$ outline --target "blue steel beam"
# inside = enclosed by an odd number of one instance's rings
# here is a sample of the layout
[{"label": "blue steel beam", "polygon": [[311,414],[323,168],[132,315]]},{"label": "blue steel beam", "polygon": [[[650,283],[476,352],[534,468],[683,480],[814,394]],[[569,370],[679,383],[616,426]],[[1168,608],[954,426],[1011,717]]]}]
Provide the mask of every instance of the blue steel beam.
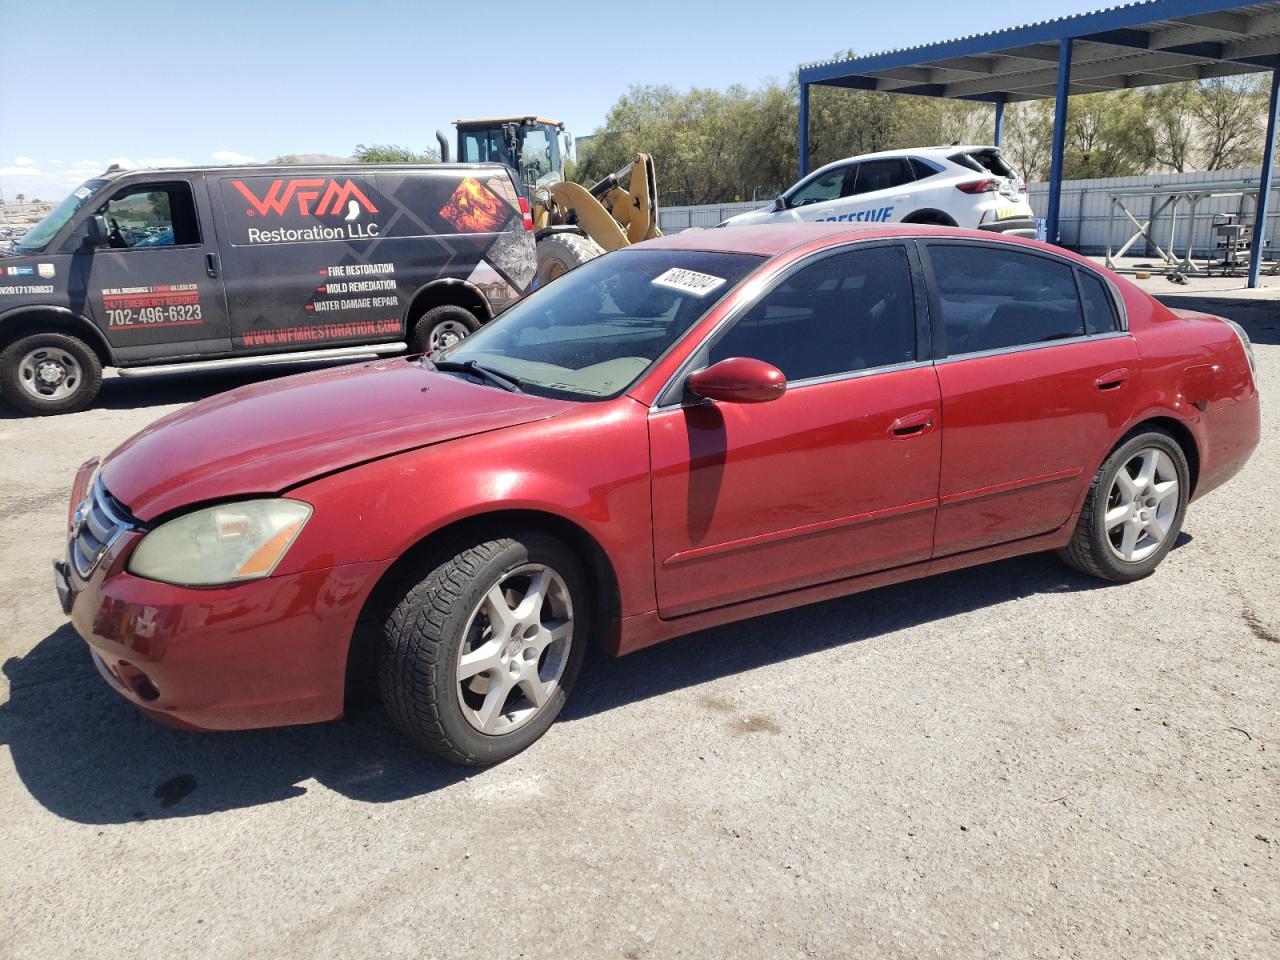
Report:
[{"label": "blue steel beam", "polygon": [[810,155],[809,150],[809,84],[801,82],[800,87],[799,118],[799,173],[802,178],[809,172]]},{"label": "blue steel beam", "polygon": [[1005,104],[1003,100],[997,100],[994,105],[995,110],[994,121],[994,131],[993,144],[997,147],[1002,146],[1002,141],[1004,110]]},{"label": "blue steel beam", "polygon": [[1062,40],[1059,49],[1059,57],[1052,142],[1048,205],[1046,213],[1046,239],[1055,245],[1059,240],[1059,222],[1065,139],[1069,98],[1072,46],[1072,41],[1069,37]]},{"label": "blue steel beam", "polygon": [[1266,238],[1266,222],[1270,197],[1280,104],[1280,69],[1273,71],[1266,136],[1262,161],[1261,178],[1256,203],[1253,236],[1250,253],[1248,288],[1257,288],[1260,284],[1261,255]]}]

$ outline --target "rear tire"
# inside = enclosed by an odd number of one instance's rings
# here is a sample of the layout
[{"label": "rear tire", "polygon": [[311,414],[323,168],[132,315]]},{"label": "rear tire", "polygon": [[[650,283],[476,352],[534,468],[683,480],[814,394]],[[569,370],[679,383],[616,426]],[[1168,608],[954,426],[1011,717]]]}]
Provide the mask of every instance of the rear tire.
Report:
[{"label": "rear tire", "polygon": [[80,411],[91,405],[100,388],[102,377],[101,363],[92,349],[77,337],[55,332],[41,332],[16,339],[0,352],[0,394],[14,406],[28,414],[45,415]]},{"label": "rear tire", "polygon": [[540,286],[544,286],[578,266],[603,254],[604,250],[594,241],[581,235],[568,233],[550,234],[536,244],[537,261],[537,277]]},{"label": "rear tire", "polygon": [[465,546],[426,572],[422,579],[403,593],[384,623],[377,661],[379,686],[383,701],[396,727],[412,740],[451,762],[469,765],[497,763],[516,755],[542,736],[560,712],[580,670],[590,630],[590,603],[586,577],[576,556],[563,542],[533,531]]},{"label": "rear tire", "polygon": [[1070,544],[1057,552],[1062,561],[1082,572],[1111,582],[1126,583],[1148,577],[1173,547],[1183,524],[1190,487],[1190,472],[1186,456],[1180,445],[1167,433],[1153,430],[1137,433],[1119,445],[1104,461],[1091,485]]},{"label": "rear tire", "polygon": [[480,328],[480,320],[467,309],[454,305],[441,305],[424,312],[413,325],[410,346],[412,353],[432,354],[451,347]]}]

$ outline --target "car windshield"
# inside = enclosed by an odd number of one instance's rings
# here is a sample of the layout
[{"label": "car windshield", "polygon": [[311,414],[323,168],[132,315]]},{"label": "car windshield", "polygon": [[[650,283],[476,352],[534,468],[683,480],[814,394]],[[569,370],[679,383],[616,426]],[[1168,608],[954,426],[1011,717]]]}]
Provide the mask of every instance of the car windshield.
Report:
[{"label": "car windshield", "polygon": [[100,187],[104,186],[108,180],[89,180],[71,193],[26,234],[14,247],[15,252],[29,254],[42,253],[60,230]]},{"label": "car windshield", "polygon": [[517,382],[527,392],[585,400],[603,399],[621,394],[765,258],[754,255],[690,251],[630,249],[604,255],[579,267],[514,306],[440,357],[456,363],[470,361]]}]

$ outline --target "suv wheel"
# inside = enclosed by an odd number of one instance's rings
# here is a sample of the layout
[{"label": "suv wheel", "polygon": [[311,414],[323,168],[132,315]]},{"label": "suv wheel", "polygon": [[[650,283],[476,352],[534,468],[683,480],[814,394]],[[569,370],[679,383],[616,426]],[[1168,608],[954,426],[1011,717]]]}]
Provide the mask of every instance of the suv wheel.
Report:
[{"label": "suv wheel", "polygon": [[411,339],[411,353],[433,354],[451,347],[480,328],[480,323],[476,316],[466,309],[455,305],[441,305],[424,312],[414,324]]},{"label": "suv wheel", "polygon": [[1092,483],[1070,544],[1058,554],[1075,569],[1114,582],[1129,582],[1149,576],[1173,546],[1183,523],[1190,487],[1188,462],[1180,445],[1167,433],[1152,431],[1137,434],[1118,446],[1102,465]]},{"label": "suv wheel", "polygon": [[471,545],[434,567],[402,596],[385,623],[377,661],[381,696],[395,725],[411,739],[451,761],[474,765],[500,762],[527,748],[547,730],[562,708],[579,672],[587,643],[590,605],[585,576],[575,554],[557,539],[531,532]]},{"label": "suv wheel", "polygon": [[98,393],[102,377],[101,363],[92,349],[78,338],[63,333],[45,332],[22,337],[9,344],[0,354],[0,392],[12,404],[25,412],[39,415],[72,412],[87,408]]}]

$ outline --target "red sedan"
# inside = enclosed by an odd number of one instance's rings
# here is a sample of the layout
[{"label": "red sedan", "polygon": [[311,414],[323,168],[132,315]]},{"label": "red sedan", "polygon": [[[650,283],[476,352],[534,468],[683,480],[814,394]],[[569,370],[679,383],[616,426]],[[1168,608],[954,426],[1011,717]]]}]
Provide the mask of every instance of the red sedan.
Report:
[{"label": "red sedan", "polygon": [[1249,342],[1240,327],[1220,318],[1168,310],[1124,280],[1058,248],[980,233],[898,225],[852,230],[842,223],[692,231],[605,255],[539,291],[445,354],[343,367],[246,387],[195,404],[148,427],[100,462],[85,463],[74,484],[68,560],[56,566],[61,600],[107,682],[148,713],[197,729],[234,729],[335,719],[353,682],[374,677],[393,720],[409,737],[457,762],[504,760],[540,737],[563,707],[590,641],[617,655],[713,625],[1016,554],[1052,550],[1085,573],[1121,583],[1150,575],[1175,542],[1187,505],[1239,471],[1259,440],[1259,402]]}]

